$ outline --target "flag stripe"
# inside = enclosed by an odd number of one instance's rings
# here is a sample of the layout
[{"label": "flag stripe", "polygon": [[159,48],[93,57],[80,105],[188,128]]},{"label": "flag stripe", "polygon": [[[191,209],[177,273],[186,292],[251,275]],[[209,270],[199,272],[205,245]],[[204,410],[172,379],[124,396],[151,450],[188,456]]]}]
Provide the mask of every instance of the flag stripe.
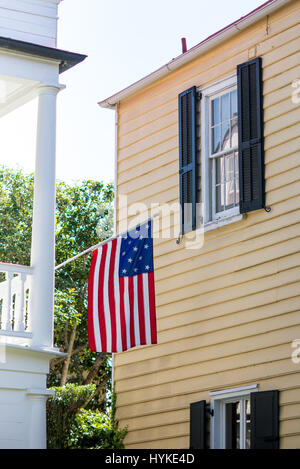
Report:
[{"label": "flag stripe", "polygon": [[109,295],[109,279],[110,261],[111,257],[112,243],[108,243],[107,246],[106,260],[104,270],[104,283],[103,288],[104,308],[104,312],[103,310],[104,316],[106,329],[107,343],[107,350],[111,350],[112,348],[111,322],[110,314]]},{"label": "flag stripe", "polygon": [[148,274],[142,274],[143,276],[143,284],[144,304],[145,325],[146,343],[147,344],[151,344],[151,325],[150,316],[149,299],[148,278]]},{"label": "flag stripe", "polygon": [[145,324],[144,300],[143,283],[143,274],[139,274],[137,277],[138,289],[138,308],[139,320],[140,340],[140,344],[142,345],[146,345]]},{"label": "flag stripe", "polygon": [[151,331],[151,343],[156,344],[157,342],[156,318],[155,307],[155,294],[154,277],[154,273],[152,272],[148,274],[148,278],[149,298],[150,313]]},{"label": "flag stripe", "polygon": [[134,318],[134,292],[133,277],[128,277],[128,284],[129,300],[130,320],[130,337],[131,347],[135,347],[136,345],[135,337]]},{"label": "flag stripe", "polygon": [[88,285],[88,335],[90,348],[92,352],[96,352],[95,336],[94,331],[93,310],[94,310],[93,305],[94,286],[94,282],[95,268],[98,254],[98,250],[93,252],[92,260],[91,265],[89,276]]},{"label": "flag stripe", "polygon": [[140,340],[140,333],[139,320],[138,301],[139,292],[138,291],[138,287],[137,276],[133,276],[134,292],[134,324],[135,342],[136,346],[137,346],[141,345]]},{"label": "flag stripe", "polygon": [[119,283],[120,303],[120,315],[121,329],[122,347],[121,351],[126,351],[128,347],[129,349],[129,345],[127,345],[127,327],[125,315],[125,311],[124,284],[124,277],[120,277],[119,279]]},{"label": "flag stripe", "polygon": [[108,300],[109,308],[107,311],[106,317],[110,319],[111,327],[111,349],[113,353],[117,352],[117,340],[116,333],[117,335],[116,324],[116,314],[115,299],[114,276],[114,272],[116,252],[116,247],[117,241],[115,238],[111,243],[111,249],[109,266],[108,291]]},{"label": "flag stripe", "polygon": [[116,239],[116,249],[114,269],[114,285],[115,307],[116,329],[116,348],[117,352],[123,351],[122,341],[121,326],[121,321],[120,298],[120,294],[119,271],[119,264],[120,256],[121,242],[121,238]]},{"label": "flag stripe", "polygon": [[130,348],[133,346],[131,340],[131,321],[130,323],[131,317],[130,307],[129,294],[129,278],[125,276],[124,281],[124,297],[125,311],[126,329],[127,347]]},{"label": "flag stripe", "polygon": [[[107,245],[105,245],[99,249],[99,259],[101,259],[100,267],[98,271],[98,279],[95,279],[95,285],[97,280],[98,280],[98,307],[97,311],[98,315],[100,328],[100,332],[102,347],[97,346],[97,351],[106,350],[107,346],[107,335],[104,314],[104,299],[103,295],[104,281],[104,275],[106,258],[107,250]],[[96,296],[95,294],[95,298],[97,298]]]}]

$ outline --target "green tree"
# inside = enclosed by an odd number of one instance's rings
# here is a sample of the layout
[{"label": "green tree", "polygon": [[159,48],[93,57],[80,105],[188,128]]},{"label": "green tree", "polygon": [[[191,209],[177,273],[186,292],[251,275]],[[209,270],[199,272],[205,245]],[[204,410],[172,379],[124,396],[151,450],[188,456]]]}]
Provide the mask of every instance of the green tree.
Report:
[{"label": "green tree", "polygon": [[[91,253],[67,265],[56,272],[55,311],[55,330],[54,341],[56,346],[66,353],[67,357],[52,360],[48,382],[48,386],[62,386],[69,382],[81,385],[95,384],[95,392],[92,400],[97,406],[104,405],[107,386],[110,380],[110,355],[90,353],[87,332],[87,284]],[[56,233],[56,263],[59,264],[89,247],[110,236],[112,232],[112,215],[113,185],[94,181],[83,181],[72,186],[60,181],[57,186]],[[30,265],[31,232],[34,177],[19,171],[0,166],[0,261]],[[91,404],[91,399],[85,403],[85,407]]]}]

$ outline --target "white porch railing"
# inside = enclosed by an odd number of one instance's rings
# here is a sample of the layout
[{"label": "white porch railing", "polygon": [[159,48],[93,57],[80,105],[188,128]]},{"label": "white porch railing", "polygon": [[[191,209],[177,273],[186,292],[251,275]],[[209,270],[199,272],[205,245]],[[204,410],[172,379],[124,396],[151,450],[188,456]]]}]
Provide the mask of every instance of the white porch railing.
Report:
[{"label": "white porch railing", "polygon": [[31,277],[34,270],[30,267],[12,264],[0,263],[0,335],[20,337],[31,337],[30,310]]}]

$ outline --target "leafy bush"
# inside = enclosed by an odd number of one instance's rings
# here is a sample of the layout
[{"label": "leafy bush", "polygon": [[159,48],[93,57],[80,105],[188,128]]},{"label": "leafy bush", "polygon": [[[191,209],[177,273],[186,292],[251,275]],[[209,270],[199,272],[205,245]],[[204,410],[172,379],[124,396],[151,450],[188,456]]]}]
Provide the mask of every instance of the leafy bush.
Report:
[{"label": "leafy bush", "polygon": [[55,391],[55,395],[50,397],[47,402],[47,429],[48,449],[120,449],[124,448],[123,442],[127,429],[119,430],[117,425],[110,413],[108,415],[97,410],[86,410],[81,408],[89,402],[91,405],[96,388],[94,384],[82,386],[70,383],[63,387],[55,387],[50,389]]},{"label": "leafy bush", "polygon": [[92,449],[123,449],[124,447],[123,440],[127,432],[127,428],[119,430],[116,425],[112,423],[111,416],[103,413],[97,410],[96,411],[86,410],[83,409],[76,415],[74,423],[71,429],[69,444],[71,448]]}]

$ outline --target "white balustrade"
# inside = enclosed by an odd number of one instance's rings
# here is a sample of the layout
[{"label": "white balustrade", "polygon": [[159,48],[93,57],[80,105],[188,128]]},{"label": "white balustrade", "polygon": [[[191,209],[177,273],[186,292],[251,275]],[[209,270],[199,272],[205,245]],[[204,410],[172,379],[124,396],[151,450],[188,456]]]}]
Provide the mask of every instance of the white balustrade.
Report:
[{"label": "white balustrade", "polygon": [[28,336],[31,332],[30,327],[30,307],[31,285],[31,280],[33,269],[30,267],[12,264],[0,263],[0,274],[3,278],[0,282],[0,334],[4,335],[24,337]]}]

